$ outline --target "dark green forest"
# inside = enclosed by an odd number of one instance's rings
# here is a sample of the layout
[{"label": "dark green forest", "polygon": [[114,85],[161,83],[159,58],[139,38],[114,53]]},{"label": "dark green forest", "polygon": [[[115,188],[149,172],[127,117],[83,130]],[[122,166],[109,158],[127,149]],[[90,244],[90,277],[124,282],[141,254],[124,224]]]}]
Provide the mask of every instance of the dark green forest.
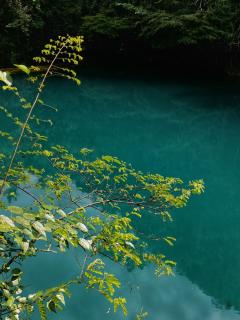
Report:
[{"label": "dark green forest", "polygon": [[85,36],[84,50],[85,64],[116,65],[126,64],[140,66],[152,65],[169,70],[184,69],[195,70],[222,71],[230,73],[238,73],[239,60],[240,2],[236,0],[134,0],[130,1],[90,0],[2,0],[0,10],[0,25],[1,29],[0,46],[0,66],[9,66],[13,63],[26,63],[50,38],[60,34],[80,34]]}]

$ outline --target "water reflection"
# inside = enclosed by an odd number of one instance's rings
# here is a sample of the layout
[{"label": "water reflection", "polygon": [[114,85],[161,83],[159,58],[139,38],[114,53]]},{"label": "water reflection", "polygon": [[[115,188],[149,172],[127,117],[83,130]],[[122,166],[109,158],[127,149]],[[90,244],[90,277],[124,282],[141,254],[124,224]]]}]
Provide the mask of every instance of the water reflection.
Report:
[{"label": "water reflection", "polygon": [[[240,315],[233,308],[226,306],[217,306],[212,298],[204,293],[199,287],[191,282],[187,277],[177,274],[173,277],[163,277],[157,278],[153,275],[154,271],[151,267],[147,267],[143,270],[134,270],[130,272],[120,267],[110,263],[109,271],[114,271],[122,281],[123,287],[120,293],[128,298],[128,307],[129,313],[127,319],[131,320],[135,320],[136,314],[142,308],[149,313],[148,320],[171,320],[175,319],[192,320],[240,320]],[[78,261],[82,260],[77,252],[71,251],[66,257],[60,254],[54,257],[33,259],[28,265],[29,271],[26,279],[28,283],[36,283],[35,279],[37,278],[37,286],[31,285],[31,290],[35,290],[39,289],[39,284],[44,287],[55,284],[59,281],[64,281],[77,274],[79,271]],[[70,320],[83,319],[100,320],[98,319],[120,320],[125,319],[120,313],[114,314],[112,309],[104,299],[93,291],[86,292],[81,288],[72,288],[73,295],[72,299],[67,301],[67,306],[61,314],[50,317],[53,319],[66,319]],[[41,272],[39,272],[39,264],[41,264]],[[48,282],[51,278],[51,284]]]},{"label": "water reflection", "polygon": [[[122,287],[118,294],[127,297],[129,314],[127,319],[131,320],[135,320],[136,314],[142,309],[149,313],[148,319],[153,320],[170,320],[174,319],[195,320],[240,320],[240,314],[233,307],[230,301],[226,301],[225,305],[216,305],[215,300],[206,294],[195,284],[194,284],[185,276],[178,274],[177,269],[175,276],[171,277],[165,276],[158,278],[154,275],[154,268],[146,266],[143,270],[135,269],[130,271],[110,261],[106,261],[108,266],[108,271],[115,273],[122,283]],[[24,281],[27,285],[27,289],[28,293],[51,287],[75,277],[79,274],[84,257],[81,253],[81,250],[72,249],[65,253],[61,253],[54,255],[43,253],[36,257],[32,258],[24,265],[25,271]],[[68,301],[66,309],[59,315],[50,317],[53,319],[65,318],[69,320],[87,318],[93,320],[101,318],[112,320],[120,320],[125,318],[119,311],[116,315],[105,299],[93,291],[86,291],[81,287],[72,287],[73,298]],[[19,205],[26,205],[30,199],[23,193],[19,193],[16,204]],[[86,197],[86,193],[79,196],[83,197],[83,204],[87,204],[90,200]],[[74,197],[80,194],[72,185]],[[156,230],[156,222],[151,221],[155,226]],[[60,207],[65,205],[61,202]],[[94,210],[91,214],[95,214]]]},{"label": "water reflection", "polygon": [[[46,130],[51,142],[65,145],[77,153],[82,146],[96,149],[99,154],[110,154],[118,156],[143,171],[159,172],[165,175],[179,176],[185,179],[203,178],[207,186],[205,196],[193,199],[187,208],[174,213],[174,223],[165,226],[153,220],[145,222],[144,228],[149,232],[160,231],[177,237],[176,246],[166,253],[178,262],[178,275],[174,278],[156,280],[150,276],[149,270],[126,272],[118,270],[130,299],[130,312],[129,319],[134,319],[132,315],[142,307],[149,312],[151,320],[170,320],[201,319],[205,320],[239,319],[239,315],[230,307],[240,310],[239,290],[240,286],[239,272],[240,268],[240,235],[239,231],[240,219],[239,193],[240,187],[240,107],[239,83],[235,86],[230,83],[167,83],[150,79],[141,80],[112,77],[104,77],[100,74],[96,74],[92,77],[82,75],[82,86],[78,88],[59,80],[50,82],[44,99],[50,104],[59,107],[59,113],[55,114],[48,110],[48,116],[54,119],[55,127]],[[86,295],[80,290],[75,293],[73,302],[70,302],[63,316],[55,319],[121,319],[121,316],[113,316],[108,312],[108,305],[93,293]],[[79,271],[73,254],[67,260],[61,257],[55,259],[57,264],[52,261],[34,260],[31,269],[32,280],[39,279],[39,284],[47,282],[46,274],[53,275],[63,281]],[[140,280],[140,289],[134,286]],[[156,243],[156,250],[163,250]],[[214,305],[214,299],[221,307]],[[41,269],[45,275],[40,277]]]},{"label": "water reflection", "polygon": [[143,274],[136,275],[136,278],[140,278],[140,293],[145,309],[150,311],[149,319],[156,320],[160,319],[167,320],[177,319],[192,320],[235,320],[240,319],[240,315],[234,310],[228,310],[224,307],[220,308],[216,307],[212,298],[203,293],[203,292],[198,286],[193,284],[188,278],[177,274],[174,278],[164,277],[158,280],[158,284],[156,286],[156,280],[150,277],[148,270],[144,270]]}]

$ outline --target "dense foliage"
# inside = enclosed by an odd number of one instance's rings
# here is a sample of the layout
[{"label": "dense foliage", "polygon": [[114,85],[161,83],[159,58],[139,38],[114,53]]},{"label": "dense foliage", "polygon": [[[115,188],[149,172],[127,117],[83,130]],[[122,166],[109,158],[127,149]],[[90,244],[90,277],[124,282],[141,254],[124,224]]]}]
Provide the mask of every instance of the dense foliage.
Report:
[{"label": "dense foliage", "polygon": [[46,39],[48,34],[56,35],[70,33],[83,34],[88,40],[86,45],[89,56],[93,55],[95,61],[96,53],[101,54],[101,58],[105,59],[111,55],[130,58],[131,54],[135,58],[146,61],[156,56],[161,56],[163,50],[174,52],[182,50],[190,59],[193,49],[199,53],[197,58],[195,54],[192,59],[201,59],[198,49],[202,49],[209,53],[213,52],[214,57],[224,55],[229,56],[233,50],[237,50],[239,42],[240,5],[238,0],[176,0],[172,1],[166,0],[97,1],[93,0],[61,0],[57,1],[43,0],[3,0],[0,9],[0,23],[1,31],[0,46],[1,54],[0,63],[6,65],[9,61],[9,56],[3,54],[4,49],[11,53],[11,60],[14,64],[19,61],[23,61],[26,54],[39,48]]},{"label": "dense foliage", "polygon": [[[159,174],[145,174],[136,170],[130,165],[112,156],[93,157],[91,150],[84,148],[79,150],[79,155],[72,154],[66,147],[51,144],[41,130],[41,123],[52,123],[37,116],[36,109],[48,110],[50,106],[42,100],[41,96],[48,77],[55,76],[63,76],[79,84],[76,73],[65,64],[77,65],[81,60],[81,48],[82,38],[66,36],[51,40],[34,60],[37,63],[48,65],[47,71],[41,73],[39,67],[33,66],[29,68],[24,65],[15,65],[19,70],[27,74],[27,80],[33,83],[33,102],[29,102],[15,85],[10,74],[0,71],[0,79],[6,95],[13,94],[16,100],[13,112],[1,104],[0,109],[1,113],[0,190],[0,319],[10,320],[29,319],[37,308],[42,320],[47,319],[47,311],[55,313],[65,305],[65,298],[70,295],[69,286],[74,285],[95,289],[113,304],[114,312],[119,308],[127,315],[126,298],[117,295],[117,290],[121,285],[119,279],[108,271],[109,260],[127,267],[142,268],[149,263],[155,265],[157,275],[172,274],[175,262],[169,260],[160,252],[152,252],[146,240],[150,235],[145,234],[143,239],[135,221],[153,215],[164,221],[171,220],[170,210],[185,206],[192,195],[201,193],[204,187],[202,181],[191,181],[186,184],[179,178],[164,177]],[[77,276],[50,289],[34,292],[29,291],[24,280],[25,264],[30,258],[45,254],[55,255],[59,252],[64,252],[72,247],[76,247],[82,259]],[[155,240],[173,245],[175,237],[164,235],[159,229],[159,234]],[[12,130],[4,130],[4,124],[8,127],[10,122]],[[143,311],[136,319],[141,319],[146,315]],[[41,74],[33,74],[32,71],[39,71]],[[26,199],[21,202],[21,195]]]}]

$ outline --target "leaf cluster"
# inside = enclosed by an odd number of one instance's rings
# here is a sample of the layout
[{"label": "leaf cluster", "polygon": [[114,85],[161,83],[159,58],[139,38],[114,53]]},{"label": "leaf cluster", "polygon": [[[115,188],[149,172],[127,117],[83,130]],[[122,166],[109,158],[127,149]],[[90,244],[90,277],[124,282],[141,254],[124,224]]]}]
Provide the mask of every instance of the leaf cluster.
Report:
[{"label": "leaf cluster", "polygon": [[[184,207],[192,195],[202,193],[204,189],[202,180],[191,181],[186,184],[180,178],[164,177],[159,174],[143,173],[135,169],[130,165],[113,156],[106,155],[95,159],[91,150],[82,147],[77,155],[73,154],[64,146],[54,145],[36,128],[40,127],[42,122],[34,113],[36,108],[43,108],[47,105],[40,99],[47,77],[61,75],[76,82],[76,74],[70,69],[66,68],[65,64],[77,64],[80,60],[82,37],[74,37],[66,36],[51,40],[43,49],[40,56],[34,59],[38,63],[45,63],[49,66],[45,72],[38,75],[36,81],[39,86],[32,86],[36,93],[35,102],[31,103],[20,93],[13,80],[9,82],[8,74],[0,76],[5,93],[13,95],[27,118],[26,122],[20,115],[15,115],[5,107],[0,107],[1,115],[12,123],[12,131],[1,130],[0,139],[7,144],[8,148],[1,150],[0,157],[0,276],[0,318],[7,320],[17,320],[26,315],[29,319],[37,308],[42,320],[47,319],[48,312],[57,312],[65,306],[65,298],[70,296],[69,286],[80,285],[87,289],[95,289],[113,304],[114,312],[120,308],[127,315],[126,299],[116,293],[121,284],[114,274],[108,272],[108,262],[113,261],[126,267],[130,265],[136,268],[141,268],[148,263],[156,265],[156,275],[171,275],[176,264],[160,253],[153,253],[147,243],[141,239],[141,235],[134,221],[143,217],[158,216],[162,221],[171,220],[171,210]],[[69,250],[72,246],[77,249],[82,258],[82,262],[75,277],[55,287],[26,294],[26,285],[23,280],[25,261],[42,253],[52,255]],[[176,238],[159,234],[159,240],[172,246]],[[17,66],[29,78],[34,67]],[[28,200],[24,203],[17,201],[23,193]],[[145,317],[146,313],[141,313],[137,319]],[[21,137],[14,136],[15,131]],[[9,151],[14,150],[13,155]]]}]

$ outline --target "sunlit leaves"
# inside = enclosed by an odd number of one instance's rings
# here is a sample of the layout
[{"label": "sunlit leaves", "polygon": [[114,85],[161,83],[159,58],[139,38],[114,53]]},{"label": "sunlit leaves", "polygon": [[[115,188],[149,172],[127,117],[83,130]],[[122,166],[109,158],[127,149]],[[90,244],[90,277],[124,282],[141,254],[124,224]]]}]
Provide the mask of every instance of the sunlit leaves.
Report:
[{"label": "sunlit leaves", "polygon": [[32,58],[36,63],[43,64],[50,64],[52,60],[54,62],[51,69],[50,76],[58,76],[66,78],[73,81],[78,85],[80,85],[80,80],[76,76],[76,72],[70,68],[67,68],[66,65],[72,65],[77,66],[83,59],[81,53],[82,49],[83,37],[79,36],[74,37],[72,36],[60,36],[56,39],[50,39],[49,43],[45,45],[44,49],[42,49],[40,56]]},{"label": "sunlit leaves", "polygon": [[20,70],[27,74],[28,75],[29,75],[31,71],[30,70],[27,66],[20,64],[22,65],[14,64],[14,66],[15,66]]},{"label": "sunlit leaves", "polygon": [[15,225],[13,221],[9,217],[2,215],[0,215],[0,232],[6,232],[11,230],[15,228]]},{"label": "sunlit leaves", "polygon": [[127,316],[127,311],[126,304],[127,302],[125,298],[121,297],[117,298],[115,298],[113,302],[114,306],[114,312],[116,312],[120,306],[121,310],[122,309],[124,315]]},{"label": "sunlit leaves", "polygon": [[23,214],[24,211],[22,207],[14,206],[8,206],[7,209],[9,212],[16,214]]},{"label": "sunlit leaves", "polygon": [[93,150],[86,148],[82,148],[81,150],[80,148],[80,153],[85,156],[86,156],[91,153],[93,152]]},{"label": "sunlit leaves", "polygon": [[32,224],[33,229],[37,231],[39,234],[40,235],[44,236],[45,238],[46,236],[46,234],[45,229],[41,222],[37,221]]},{"label": "sunlit leaves", "polygon": [[80,229],[78,230],[80,230],[85,233],[89,232],[88,231],[88,229],[85,224],[84,224],[80,222],[76,224],[76,227]]},{"label": "sunlit leaves", "polygon": [[83,238],[80,238],[78,242],[79,242],[79,244],[83,249],[91,251],[89,250],[92,250],[92,240],[87,240]]},{"label": "sunlit leaves", "polygon": [[176,241],[176,238],[168,236],[166,237],[164,237],[163,240],[171,246],[173,246],[175,241]]},{"label": "sunlit leaves", "polygon": [[96,259],[90,264],[89,265],[86,272],[85,273],[86,278],[88,279],[87,283],[87,287],[90,288],[95,288],[112,303],[114,304],[114,310],[117,311],[119,305],[122,308],[125,315],[127,314],[125,305],[127,301],[123,298],[113,298],[116,288],[120,288],[121,283],[120,282],[114,275],[106,272],[104,270],[105,265],[103,261],[99,259]]},{"label": "sunlit leaves", "polygon": [[205,187],[204,186],[203,180],[194,180],[196,181],[191,181],[189,182],[189,186],[192,187],[192,193],[196,194],[200,194],[204,192]]},{"label": "sunlit leaves", "polygon": [[6,85],[11,87],[13,82],[12,78],[8,72],[5,72],[0,70],[0,81],[4,82]]},{"label": "sunlit leaves", "polygon": [[[164,177],[158,174],[144,174],[118,158],[108,155],[95,158],[92,150],[85,148],[80,149],[77,155],[70,152],[66,147],[58,145],[49,147],[47,136],[33,129],[32,121],[38,125],[51,122],[40,119],[32,114],[24,132],[21,148],[16,151],[16,161],[11,165],[3,191],[4,196],[0,202],[1,209],[0,222],[0,273],[4,273],[5,282],[0,282],[0,302],[13,320],[26,313],[30,318],[37,308],[42,320],[47,319],[48,312],[58,312],[65,306],[65,297],[69,295],[69,286],[74,284],[97,290],[101,294],[113,305],[114,311],[121,310],[127,316],[126,299],[116,294],[121,285],[119,279],[113,274],[108,272],[108,260],[114,261],[124,266],[142,269],[147,262],[156,266],[156,275],[171,275],[174,271],[175,263],[159,253],[152,253],[147,241],[143,241],[136,219],[153,217],[162,221],[172,221],[171,210],[185,206],[192,195],[203,193],[204,187],[202,180],[191,181],[186,185],[180,178]],[[24,296],[25,284],[21,282],[26,259],[45,253],[52,255],[58,252],[64,252],[73,246],[83,259],[76,277],[60,285]],[[44,48],[40,57],[35,58],[36,62],[49,64],[53,61],[54,68],[45,75],[60,75],[79,83],[74,71],[64,66],[64,64],[78,64],[81,60],[81,51],[82,37],[73,37],[65,36],[51,41]],[[21,96],[17,88],[9,86],[7,75],[1,75],[7,85],[5,89],[10,90],[19,101],[23,111],[32,107],[30,102]],[[0,110],[7,120],[13,124],[15,129],[22,129],[24,124],[19,117],[0,105]],[[173,246],[176,238],[165,235],[160,231],[155,240]],[[7,171],[6,161],[10,157],[7,153],[0,153],[1,170]],[[1,130],[0,136],[6,142],[15,143],[11,133]],[[37,93],[36,102],[40,107],[49,106],[38,97],[45,86],[43,84]],[[30,70],[21,64],[16,66],[27,75]],[[23,195],[28,200],[23,204],[18,201],[18,195]],[[45,77],[40,68],[31,67],[31,70],[40,72],[39,78]],[[143,319],[144,314],[136,319]]]},{"label": "sunlit leaves", "polygon": [[158,276],[166,275],[169,276],[174,274],[174,270],[172,269],[176,266],[176,262],[166,259],[165,255],[161,254],[159,254],[145,253],[143,256],[144,261],[152,264],[155,265],[156,269],[155,270],[155,274]]}]

